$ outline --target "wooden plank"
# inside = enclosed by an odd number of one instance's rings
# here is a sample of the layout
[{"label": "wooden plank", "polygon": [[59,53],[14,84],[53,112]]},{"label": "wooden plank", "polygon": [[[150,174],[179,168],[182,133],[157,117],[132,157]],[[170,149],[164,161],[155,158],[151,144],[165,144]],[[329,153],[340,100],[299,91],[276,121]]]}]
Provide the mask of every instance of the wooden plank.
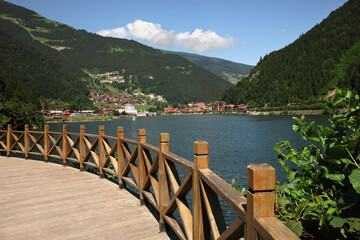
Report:
[{"label": "wooden plank", "polygon": [[103,137],[104,139],[116,141],[118,139],[116,137],[104,135]]},{"label": "wooden plank", "polygon": [[29,154],[34,155],[43,156],[43,154],[41,153],[33,152],[29,152]]},{"label": "wooden plank", "polygon": [[136,145],[139,143],[137,141],[128,139],[127,138],[123,138],[120,140],[126,143],[128,143],[132,145]]},{"label": "wooden plank", "polygon": [[[11,149],[15,149],[13,148],[17,145],[23,150],[21,151],[25,153],[25,149],[23,145],[20,141],[24,136],[24,133],[23,133],[18,137],[14,134],[12,133],[13,138],[15,139],[15,143],[13,143],[13,146],[12,144]],[[14,132],[16,131],[11,131]]]},{"label": "wooden plank", "polygon": [[125,171],[124,169],[123,175],[127,175],[131,169],[130,167],[130,163],[131,164],[136,161],[138,154],[137,147],[136,147],[133,154],[130,158],[130,160],[128,157],[128,162],[126,166],[125,167]]},{"label": "wooden plank", "polygon": [[[124,153],[127,160],[129,161],[131,157],[131,154],[129,149],[127,145],[123,143],[121,145]],[[137,152],[136,150],[135,152]]]},{"label": "wooden plank", "polygon": [[149,175],[150,177],[151,185],[152,185],[156,200],[156,203],[159,203],[159,183],[153,176]]},{"label": "wooden plank", "polygon": [[90,153],[97,165],[98,167],[99,165],[99,158],[96,152],[92,151],[90,151]]},{"label": "wooden plank", "polygon": [[112,175],[117,176],[116,172],[109,168],[103,168],[103,172],[104,171]]},{"label": "wooden plank", "polygon": [[209,169],[200,169],[199,171],[199,175],[208,185],[212,190],[218,194],[218,196],[222,198],[235,212],[239,216],[245,221],[246,221],[246,215],[243,205],[244,207],[247,203],[247,199],[233,188],[231,186],[218,176]]},{"label": "wooden plank", "polygon": [[69,158],[66,159],[74,162],[79,163],[80,163],[78,159],[72,158],[69,157]]},{"label": "wooden plank", "polygon": [[4,138],[5,138],[6,134],[6,131],[4,131],[6,130],[0,131],[4,133],[0,136],[0,140]]},{"label": "wooden plank", "polygon": [[156,174],[158,170],[159,165],[158,160],[159,160],[158,155],[157,155],[154,162],[153,163],[148,173],[148,175],[146,179],[143,187],[144,189],[148,189],[150,186],[151,182],[150,178],[153,177],[157,182],[158,180],[156,178]]},{"label": "wooden plank", "polygon": [[48,136],[52,143],[55,144],[56,142],[55,138],[51,135],[53,134],[49,134]]},{"label": "wooden plank", "polygon": [[240,218],[239,217],[235,219],[235,220],[221,235],[218,240],[237,240],[244,236],[244,221]]},{"label": "wooden plank", "polygon": [[77,159],[78,159],[79,162],[80,160],[80,154],[77,148],[73,147],[72,149],[74,153],[75,154]]},{"label": "wooden plank", "polygon": [[159,211],[159,207],[152,193],[148,191],[144,190],[143,191],[144,196],[149,200],[149,201],[157,210],[158,211]]},{"label": "wooden plank", "polygon": [[138,156],[138,147],[135,147],[135,148],[130,158],[128,158],[128,162],[131,163],[135,162]]},{"label": "wooden plank", "polygon": [[164,212],[166,213],[164,214],[171,214],[175,211],[176,207],[176,204],[175,199],[179,197],[184,196],[188,193],[192,186],[192,175],[193,174],[189,173],[188,174],[185,178],[179,189],[174,195],[169,204]]},{"label": "wooden plank", "polygon": [[104,145],[105,149],[108,155],[109,154],[110,154],[112,148],[111,148],[105,139],[102,139],[102,141]]},{"label": "wooden plank", "polygon": [[94,138],[98,138],[98,135],[94,134],[92,134],[86,133],[85,136],[88,137]]},{"label": "wooden plank", "polygon": [[169,179],[174,193],[176,193],[178,191],[179,187],[179,185],[176,179],[172,170],[168,164],[166,160],[164,162],[165,164],[167,175]]},{"label": "wooden plank", "polygon": [[55,149],[57,150],[59,154],[58,157],[59,155],[62,159],[63,155],[63,151],[62,150],[58,145],[62,138],[62,136],[59,136],[59,137],[56,141],[55,138],[50,134],[48,135],[50,140],[52,141],[53,145],[51,149],[50,148],[48,155],[49,153],[49,157],[50,155]]},{"label": "wooden plank", "polygon": [[[86,145],[88,149],[91,149],[92,148],[92,144],[91,143],[88,139],[89,138],[85,137],[83,138]],[[94,143],[95,145],[95,142]]]},{"label": "wooden plank", "polygon": [[53,158],[62,159],[62,156],[55,155],[51,154],[48,155],[48,156]]},{"label": "wooden plank", "polygon": [[[117,185],[105,179],[101,179],[96,175],[85,172],[81,172],[77,169],[51,163],[46,164],[42,161],[37,161],[12,158],[0,157],[0,233],[1,239],[169,239],[166,233],[158,233],[158,223],[146,207],[139,207],[138,199],[125,190],[119,190]],[[22,177],[18,176],[18,170],[22,171]],[[101,208],[101,214],[98,213]]]},{"label": "wooden plank", "polygon": [[90,162],[83,162],[84,165],[87,165],[97,169],[99,167],[95,164]]},{"label": "wooden plank", "polygon": [[184,227],[187,238],[188,239],[192,239],[193,225],[193,220],[191,212],[188,206],[185,205],[180,199],[176,198],[176,203],[178,207],[181,219],[183,223],[183,227]]},{"label": "wooden plank", "polygon": [[138,168],[134,165],[130,163],[129,165],[131,169],[131,170],[136,182],[136,185],[139,186],[139,179]]},{"label": "wooden plank", "polygon": [[6,149],[6,146],[3,141],[0,141],[1,146],[5,149]]},{"label": "wooden plank", "polygon": [[138,189],[138,186],[137,185],[132,178],[126,177],[123,176],[122,179],[131,185],[135,188]]},{"label": "wooden plank", "polygon": [[275,240],[278,239],[287,239],[291,240],[294,239],[295,240],[299,239],[296,235],[279,220],[275,217],[262,217],[260,218],[255,218],[254,225],[255,229],[263,239]]},{"label": "wooden plank", "polygon": [[175,164],[180,166],[192,172],[194,168],[194,166],[193,162],[190,161],[175,154],[169,152],[167,153],[163,153],[163,157],[167,158],[166,159],[171,161],[175,163]]},{"label": "wooden plank", "polygon": [[35,146],[39,149],[42,154],[44,154],[44,150],[43,147],[37,142],[41,141],[44,136],[44,134],[41,134],[39,138],[37,140],[33,135],[29,134],[29,136],[33,142],[33,144],[30,149],[29,151],[31,152],[35,147]]},{"label": "wooden plank", "polygon": [[159,153],[159,147],[157,147],[148,143],[144,143],[146,144],[141,144],[142,147],[148,150],[157,154]]},{"label": "wooden plank", "polygon": [[218,239],[220,235],[220,233],[215,219],[214,214],[211,207],[207,194],[204,188],[204,184],[200,180],[200,185],[202,193],[203,199],[205,206],[206,211],[209,221],[210,227],[212,231],[213,237],[214,239]]},{"label": "wooden plank", "polygon": [[143,148],[142,150],[142,154],[144,158],[145,165],[148,173],[149,171],[150,173],[150,170],[152,166],[152,164],[148,157],[148,156],[145,150]]},{"label": "wooden plank", "polygon": [[112,155],[113,156],[117,151],[118,150],[117,145],[117,141],[115,141],[113,145],[109,154],[110,155]]},{"label": "wooden plank", "polygon": [[71,134],[69,134],[66,136],[68,141],[71,147],[72,146],[74,145],[74,141],[71,139],[69,135]]},{"label": "wooden plank", "polygon": [[159,159],[159,155],[156,155],[155,159],[149,172],[149,174],[155,174],[158,172],[159,166],[159,162],[158,164]]},{"label": "wooden plank", "polygon": [[176,220],[177,219],[172,218],[168,216],[164,216],[165,221],[169,224],[174,231],[181,240],[185,240],[187,239],[184,234],[179,224]]},{"label": "wooden plank", "polygon": [[116,173],[117,175],[118,173],[118,162],[115,160],[117,159],[112,156],[107,157],[110,158],[110,162],[111,161],[113,166]]}]

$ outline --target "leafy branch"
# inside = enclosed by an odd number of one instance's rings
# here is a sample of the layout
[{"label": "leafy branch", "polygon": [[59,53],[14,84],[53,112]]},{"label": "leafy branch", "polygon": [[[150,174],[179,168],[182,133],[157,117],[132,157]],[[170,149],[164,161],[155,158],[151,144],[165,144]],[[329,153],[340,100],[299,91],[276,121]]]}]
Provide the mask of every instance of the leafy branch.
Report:
[{"label": "leafy branch", "polygon": [[354,92],[337,90],[337,95],[333,102],[328,103],[329,110],[333,115],[330,121],[331,127],[315,126],[315,121],[307,124],[304,117],[299,118],[293,117],[296,122],[293,126],[293,130],[300,133],[302,138],[306,141],[307,145],[299,149],[293,148],[288,141],[281,141],[273,148],[279,153],[278,160],[287,178],[286,182],[282,184],[278,183],[276,191],[276,208],[278,217],[292,230],[299,236],[304,238],[337,239],[360,237],[360,171],[359,164],[360,160],[359,153],[360,105],[359,96]]}]

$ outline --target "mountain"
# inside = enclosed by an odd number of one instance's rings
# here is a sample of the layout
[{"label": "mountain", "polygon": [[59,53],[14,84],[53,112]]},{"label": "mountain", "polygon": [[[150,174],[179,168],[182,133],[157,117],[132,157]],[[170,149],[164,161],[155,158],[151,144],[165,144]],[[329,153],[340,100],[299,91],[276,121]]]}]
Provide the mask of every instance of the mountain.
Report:
[{"label": "mountain", "polygon": [[235,84],[247,76],[248,76],[251,70],[254,66],[238,63],[218,58],[209,57],[196,54],[187,53],[183,52],[177,52],[161,50],[166,53],[175,54],[185,58],[194,63],[204,68],[213,73],[221,78],[226,80],[234,84]]},{"label": "mountain", "polygon": [[[12,77],[34,87],[40,96],[46,95],[44,88],[48,90],[61,85],[60,93],[50,94],[54,98],[73,98],[77,95],[73,92],[71,96],[63,97],[61,91],[68,92],[82,89],[92,80],[88,73],[96,74],[110,72],[120,73],[125,85],[129,83],[134,90],[139,88],[145,93],[153,93],[164,96],[170,102],[178,102],[182,103],[194,101],[210,101],[218,99],[226,89],[230,88],[232,84],[199,66],[179,56],[172,54],[165,54],[160,51],[131,40],[102,37],[96,34],[89,33],[84,30],[78,30],[63,24],[49,20],[28,9],[8,3],[0,0],[0,30],[23,46],[45,59],[50,65],[43,64],[31,54],[25,54],[23,47],[19,48],[20,53],[16,56],[22,64],[13,68],[12,73],[3,69],[1,74],[7,77]],[[2,62],[7,63],[9,55],[2,55]],[[35,70],[35,64],[42,64],[43,70]],[[52,74],[58,70],[64,73],[60,77],[58,73]],[[38,77],[42,71],[44,76]],[[18,72],[26,73],[19,76]],[[8,48],[6,44],[1,48]],[[62,84],[57,84],[58,80]]]},{"label": "mountain", "polygon": [[240,103],[251,103],[251,105],[263,106],[264,105],[277,106],[289,104],[298,104],[303,103],[308,104],[317,102],[331,90],[337,87],[345,89],[354,89],[360,91],[360,0],[348,0],[343,6],[332,12],[329,16],[306,33],[301,35],[296,41],[280,50],[272,52],[264,57],[251,71],[249,76],[241,81],[234,87],[225,92],[222,98],[225,102]]},{"label": "mountain", "polygon": [[82,95],[86,95],[88,90],[85,83],[79,80],[78,76],[72,73],[66,68],[57,63],[56,61],[33,48],[19,41],[8,34],[6,32],[0,31],[0,81],[15,81],[21,84],[23,88],[35,91],[38,96],[40,95],[47,98],[57,98],[67,100],[72,100],[73,96]]}]

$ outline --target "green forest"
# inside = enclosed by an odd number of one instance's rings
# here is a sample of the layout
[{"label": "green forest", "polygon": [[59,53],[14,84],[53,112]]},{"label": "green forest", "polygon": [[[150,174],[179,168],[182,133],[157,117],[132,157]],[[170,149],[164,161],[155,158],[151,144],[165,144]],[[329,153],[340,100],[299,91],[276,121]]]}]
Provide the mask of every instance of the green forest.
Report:
[{"label": "green forest", "polygon": [[313,104],[322,101],[329,91],[337,87],[344,89],[352,89],[360,92],[360,1],[356,0],[350,0],[341,7],[331,13],[328,17],[305,34],[302,34],[296,41],[280,50],[271,53],[261,58],[256,67],[252,69],[249,76],[238,83],[235,87],[228,90],[223,95],[222,100],[236,104],[245,103],[255,106],[278,106],[302,104]]}]

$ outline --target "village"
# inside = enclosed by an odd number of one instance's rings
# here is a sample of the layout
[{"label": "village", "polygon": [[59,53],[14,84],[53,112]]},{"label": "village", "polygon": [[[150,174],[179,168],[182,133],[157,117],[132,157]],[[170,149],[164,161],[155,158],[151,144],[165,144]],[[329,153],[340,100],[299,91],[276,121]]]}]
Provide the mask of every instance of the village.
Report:
[{"label": "village", "polygon": [[[155,94],[143,94],[140,89],[133,90],[133,86],[129,86],[129,87],[120,92],[112,92],[105,88],[101,90],[89,87],[89,98],[93,104],[93,109],[74,111],[67,110],[68,104],[65,103],[62,109],[52,109],[43,111],[45,116],[51,117],[55,116],[60,117],[103,116],[120,115],[143,116],[151,116],[163,114],[191,114],[212,113],[233,111],[236,112],[243,112],[248,109],[248,105],[240,105],[228,104],[224,101],[220,101],[213,103],[206,104],[205,102],[190,103],[179,107],[170,107],[166,99],[159,95]],[[121,83],[125,82],[124,77],[117,72],[119,71],[94,74],[85,71],[90,77],[100,82],[104,87],[114,82]],[[122,69],[122,73],[126,72]]]},{"label": "village", "polygon": [[141,93],[131,96],[124,94],[113,95],[109,93],[97,93],[90,88],[90,99],[93,101],[95,110],[84,110],[75,112],[67,110],[47,110],[43,115],[50,117],[52,116],[65,117],[94,116],[126,115],[137,116],[153,116],[161,114],[191,114],[212,113],[227,112],[231,111],[236,112],[243,112],[248,110],[248,105],[240,105],[228,104],[224,101],[220,101],[213,104],[208,105],[204,102],[190,103],[182,107],[165,107],[156,112],[141,110],[142,109],[146,109],[146,105],[150,101],[153,103],[167,103],[161,96],[153,95],[146,95]]},{"label": "village", "polygon": [[188,104],[188,107],[180,108],[164,108],[163,114],[177,113],[201,113],[214,112],[235,111],[244,111],[248,109],[248,106],[244,105],[225,104],[227,103],[223,101],[214,104],[210,106],[205,106],[207,105],[203,102],[199,102],[194,104]]}]

